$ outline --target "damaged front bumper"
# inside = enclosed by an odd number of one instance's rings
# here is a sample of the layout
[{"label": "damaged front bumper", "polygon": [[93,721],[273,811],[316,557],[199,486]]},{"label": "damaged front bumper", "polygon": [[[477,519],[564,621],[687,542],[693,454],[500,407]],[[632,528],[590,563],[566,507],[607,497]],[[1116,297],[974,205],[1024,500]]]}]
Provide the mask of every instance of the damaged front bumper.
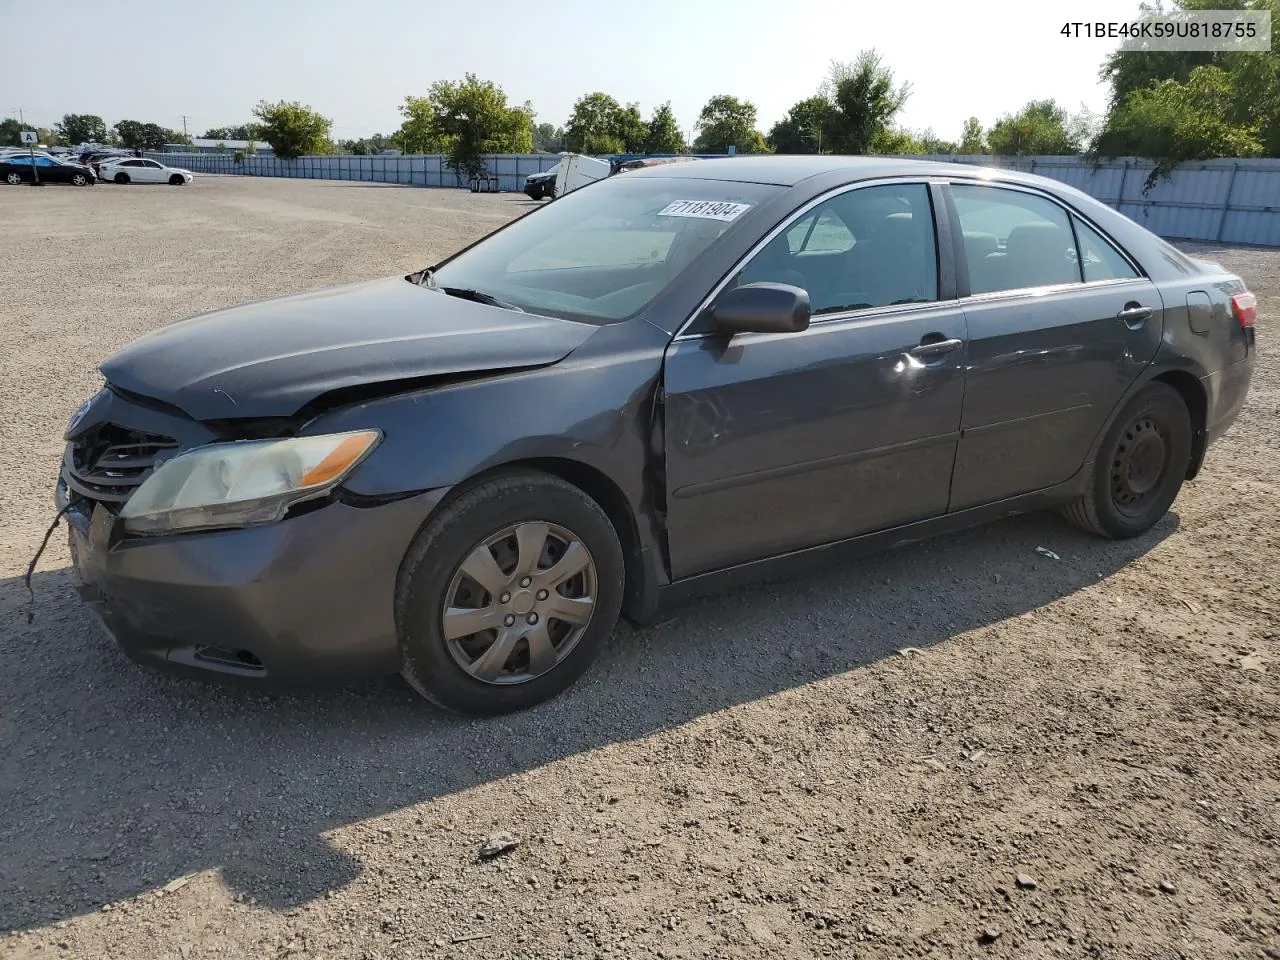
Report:
[{"label": "damaged front bumper", "polygon": [[[372,506],[335,502],[277,523],[240,529],[156,537],[125,537],[116,514],[101,504],[79,499],[67,510],[71,551],[81,594],[128,656],[144,664],[177,672],[258,684],[336,682],[348,683],[393,674],[401,667],[394,611],[394,596],[400,563],[419,527],[445,493],[434,491]],[[66,503],[67,487],[59,482],[60,507]]]}]

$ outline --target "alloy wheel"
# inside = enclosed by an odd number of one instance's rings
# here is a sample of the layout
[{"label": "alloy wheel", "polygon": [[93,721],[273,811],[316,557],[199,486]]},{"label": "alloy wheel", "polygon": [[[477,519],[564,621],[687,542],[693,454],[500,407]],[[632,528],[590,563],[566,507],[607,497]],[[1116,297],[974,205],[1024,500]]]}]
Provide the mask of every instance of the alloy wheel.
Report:
[{"label": "alloy wheel", "polygon": [[447,589],[441,618],[442,634],[453,660],[474,679],[491,684],[521,684],[550,672],[568,656],[588,629],[597,600],[597,573],[594,560],[582,540],[566,528],[543,521],[513,523],[474,547],[455,571]]}]

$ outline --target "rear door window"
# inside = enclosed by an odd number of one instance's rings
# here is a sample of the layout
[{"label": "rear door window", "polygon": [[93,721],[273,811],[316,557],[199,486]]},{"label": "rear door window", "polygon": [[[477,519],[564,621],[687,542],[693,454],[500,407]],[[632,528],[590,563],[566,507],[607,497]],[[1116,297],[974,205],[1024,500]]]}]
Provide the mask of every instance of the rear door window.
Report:
[{"label": "rear door window", "polygon": [[1057,204],[1034,194],[987,185],[953,184],[951,188],[962,229],[971,293],[978,294],[1079,282],[1081,277],[1075,240],[1067,212]]},{"label": "rear door window", "polygon": [[1073,218],[1081,256],[1081,264],[1085,282],[1133,278],[1138,276],[1137,272],[1118,250],[1095,230],[1078,218]]}]

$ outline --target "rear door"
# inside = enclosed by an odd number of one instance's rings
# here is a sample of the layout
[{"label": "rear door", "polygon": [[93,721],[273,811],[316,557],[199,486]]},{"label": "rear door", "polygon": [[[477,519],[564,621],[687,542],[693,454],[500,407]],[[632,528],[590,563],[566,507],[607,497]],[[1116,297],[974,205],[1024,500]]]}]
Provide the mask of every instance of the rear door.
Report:
[{"label": "rear door", "polygon": [[1129,385],[1154,356],[1163,332],[1163,302],[1157,289],[1106,236],[1049,195],[1019,187],[954,181],[950,186],[952,213],[961,235],[957,257],[969,338],[968,372],[951,500],[952,511],[1065,482],[1081,468],[1092,443]]},{"label": "rear door", "polygon": [[953,296],[950,249],[944,244],[941,264],[935,235],[933,193],[923,181],[846,188],[801,212],[779,228],[728,282],[776,281],[807,288],[815,315],[807,331],[787,334],[738,333],[730,338],[696,324],[674,339],[665,358],[664,392],[668,543],[673,576],[678,578],[942,514],[946,511],[961,412],[965,361],[965,319]]}]

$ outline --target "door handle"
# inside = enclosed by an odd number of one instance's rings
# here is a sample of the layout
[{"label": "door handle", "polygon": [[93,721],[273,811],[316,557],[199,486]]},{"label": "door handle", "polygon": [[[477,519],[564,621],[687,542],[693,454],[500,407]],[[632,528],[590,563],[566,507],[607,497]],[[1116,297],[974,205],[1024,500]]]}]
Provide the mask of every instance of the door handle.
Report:
[{"label": "door handle", "polygon": [[1126,304],[1124,308],[1118,312],[1117,317],[1131,327],[1138,327],[1151,317],[1154,311],[1152,307],[1142,305],[1136,302],[1131,302]]},{"label": "door handle", "polygon": [[920,359],[929,359],[936,358],[959,349],[964,345],[964,340],[955,338],[936,340],[926,340],[908,351],[911,356]]}]

